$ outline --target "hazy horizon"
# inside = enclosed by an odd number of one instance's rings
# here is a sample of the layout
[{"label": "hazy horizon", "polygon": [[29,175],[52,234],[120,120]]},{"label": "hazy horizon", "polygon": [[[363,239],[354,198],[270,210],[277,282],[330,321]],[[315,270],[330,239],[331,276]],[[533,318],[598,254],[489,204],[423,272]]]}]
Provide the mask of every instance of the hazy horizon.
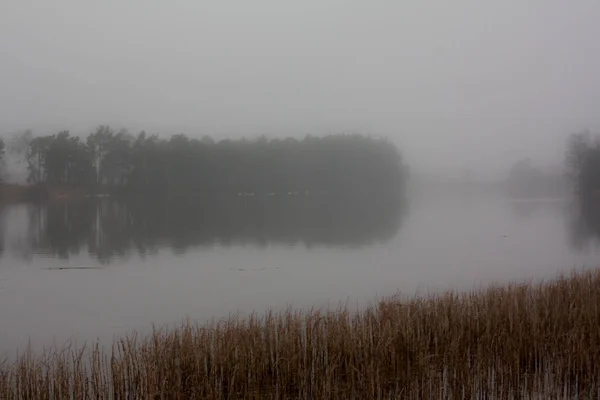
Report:
[{"label": "hazy horizon", "polygon": [[574,3],[547,1],[481,3],[476,1],[431,4],[415,1],[396,3],[366,3],[311,0],[296,4],[262,0],[249,3],[198,2],[189,0],[85,3],[68,0],[44,4],[9,0],[0,5],[0,43],[4,73],[0,77],[0,135],[31,128],[36,134],[49,134],[65,128],[84,136],[99,124],[165,134],[185,133],[190,136],[238,137],[324,135],[329,133],[356,132],[389,137],[397,144],[414,172],[439,173],[471,169],[475,176],[500,177],[520,158],[529,157],[538,165],[561,164],[567,134],[587,128],[593,131],[600,127],[596,96],[600,89],[598,45],[600,4],[591,0]]}]

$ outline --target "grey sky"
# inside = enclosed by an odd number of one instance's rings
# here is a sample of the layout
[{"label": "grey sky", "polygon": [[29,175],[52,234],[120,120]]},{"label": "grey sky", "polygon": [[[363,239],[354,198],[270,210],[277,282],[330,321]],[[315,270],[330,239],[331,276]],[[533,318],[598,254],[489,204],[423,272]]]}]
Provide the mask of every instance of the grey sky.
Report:
[{"label": "grey sky", "polygon": [[485,174],[506,170],[517,158],[528,155],[541,164],[561,160],[565,135],[575,130],[600,128],[600,2],[596,0],[408,1],[265,1],[134,0],[122,1],[41,1],[3,0],[0,4],[0,127],[4,133],[27,127],[40,134],[67,127],[75,133],[85,133],[102,123],[157,132],[235,136],[320,134],[351,130],[388,136],[398,143],[413,168],[427,170],[485,166]]}]

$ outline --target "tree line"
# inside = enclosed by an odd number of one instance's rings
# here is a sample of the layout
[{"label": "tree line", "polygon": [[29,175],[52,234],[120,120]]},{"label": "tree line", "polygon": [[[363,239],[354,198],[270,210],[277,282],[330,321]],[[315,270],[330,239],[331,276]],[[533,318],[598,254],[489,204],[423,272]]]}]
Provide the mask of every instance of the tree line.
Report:
[{"label": "tree line", "polygon": [[402,193],[407,170],[396,147],[387,140],[359,135],[338,134],[321,137],[270,139],[263,137],[253,140],[244,139],[216,141],[207,135],[199,139],[180,134],[165,138],[143,132],[133,136],[126,130],[116,131],[105,125],[99,127],[84,139],[67,131],[45,136],[34,136],[29,130],[12,138],[11,150],[20,155],[26,164],[29,183],[38,185],[79,187],[88,190],[105,190],[139,192],[149,191],[158,192],[232,193],[254,195],[290,193],[351,193],[359,194]]}]

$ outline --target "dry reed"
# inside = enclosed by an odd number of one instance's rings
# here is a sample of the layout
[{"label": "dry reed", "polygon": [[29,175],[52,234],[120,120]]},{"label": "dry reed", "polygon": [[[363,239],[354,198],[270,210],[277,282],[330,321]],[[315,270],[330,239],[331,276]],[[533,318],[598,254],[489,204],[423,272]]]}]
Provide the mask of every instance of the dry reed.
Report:
[{"label": "dry reed", "polygon": [[156,329],[148,336],[131,335],[115,341],[111,349],[104,350],[98,344],[87,348],[52,350],[36,355],[29,350],[14,362],[0,365],[0,397],[4,399],[351,399],[433,398],[440,399],[491,398],[538,399],[565,398],[600,398],[600,271],[577,272],[540,284],[514,284],[465,293],[452,292],[407,300],[395,295],[356,313],[344,307],[334,311],[293,311],[238,317],[197,325],[186,322],[176,329]]}]

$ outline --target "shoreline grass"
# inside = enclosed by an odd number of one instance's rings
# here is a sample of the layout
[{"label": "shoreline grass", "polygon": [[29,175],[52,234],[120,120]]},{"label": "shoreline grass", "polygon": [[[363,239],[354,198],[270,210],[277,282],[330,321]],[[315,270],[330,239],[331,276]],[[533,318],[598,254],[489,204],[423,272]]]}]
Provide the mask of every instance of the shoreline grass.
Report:
[{"label": "shoreline grass", "polygon": [[150,335],[133,334],[114,341],[112,348],[104,349],[98,344],[85,347],[48,350],[39,354],[28,351],[14,362],[0,364],[0,399],[314,399],[477,398],[600,398],[600,270],[585,272],[577,272],[538,284],[516,283],[463,293],[450,292],[405,300],[399,296],[387,297],[361,311],[352,312],[343,307],[332,311],[296,310],[215,321],[204,324],[183,323],[179,328],[154,330]]}]

